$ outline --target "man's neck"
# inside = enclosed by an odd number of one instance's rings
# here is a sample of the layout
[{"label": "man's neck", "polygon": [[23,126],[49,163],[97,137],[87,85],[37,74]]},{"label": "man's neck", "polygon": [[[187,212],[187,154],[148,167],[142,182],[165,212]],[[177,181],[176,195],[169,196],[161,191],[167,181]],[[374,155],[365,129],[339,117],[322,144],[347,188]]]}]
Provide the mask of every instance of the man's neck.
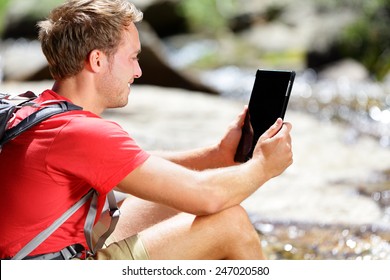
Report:
[{"label": "man's neck", "polygon": [[77,79],[71,78],[59,81],[55,81],[54,86],[53,84],[52,90],[58,94],[72,101],[76,105],[83,107],[84,110],[89,111],[99,116],[104,111],[103,107],[99,105],[95,92],[88,87],[86,83],[82,82],[78,82]]}]

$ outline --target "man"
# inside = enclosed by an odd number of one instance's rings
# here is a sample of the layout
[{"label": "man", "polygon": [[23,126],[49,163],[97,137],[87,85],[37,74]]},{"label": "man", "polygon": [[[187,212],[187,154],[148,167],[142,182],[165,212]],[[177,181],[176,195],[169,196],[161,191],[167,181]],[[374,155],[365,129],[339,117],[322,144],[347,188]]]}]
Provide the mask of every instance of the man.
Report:
[{"label": "man", "polygon": [[[41,103],[50,100],[67,100],[82,107],[84,111],[73,111],[51,117],[8,143],[0,155],[0,174],[3,179],[0,196],[1,213],[8,213],[0,216],[0,246],[1,258],[11,258],[30,240],[49,225],[93,187],[100,193],[98,209],[102,209],[106,194],[115,187],[120,191],[131,195],[121,206],[122,215],[114,232],[106,242],[108,246],[90,257],[97,259],[263,259],[261,243],[245,211],[239,204],[268,180],[282,173],[292,162],[290,131],[292,126],[279,120],[259,139],[252,160],[239,165],[233,159],[240,137],[246,111],[242,112],[229,128],[219,143],[213,146],[186,152],[147,153],[140,148],[126,132],[115,123],[101,119],[99,115],[107,108],[124,107],[127,103],[131,85],[142,73],[137,59],[141,47],[135,23],[141,20],[143,14],[126,0],[72,0],[52,10],[48,20],[39,23],[39,38],[55,82],[52,89],[44,91],[36,101]],[[81,244],[87,248],[83,228],[89,205],[85,205],[27,257],[39,259],[48,254],[57,252],[71,244]],[[18,111],[15,123],[26,116],[33,108]],[[96,230],[107,224],[106,216],[102,214]]]}]

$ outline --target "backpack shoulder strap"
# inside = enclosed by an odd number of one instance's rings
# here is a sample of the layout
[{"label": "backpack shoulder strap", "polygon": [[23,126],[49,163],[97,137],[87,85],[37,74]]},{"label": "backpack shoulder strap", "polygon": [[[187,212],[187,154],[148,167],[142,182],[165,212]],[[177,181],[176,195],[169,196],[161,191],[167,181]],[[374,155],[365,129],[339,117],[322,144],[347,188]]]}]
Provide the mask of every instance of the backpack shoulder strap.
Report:
[{"label": "backpack shoulder strap", "polygon": [[57,101],[54,103],[46,106],[33,113],[21,121],[19,124],[12,128],[5,131],[3,136],[0,141],[0,148],[6,143],[19,135],[28,129],[34,126],[44,120],[54,115],[62,113],[67,111],[74,110],[82,110],[82,108],[69,102],[65,101]]},{"label": "backpack shoulder strap", "polygon": [[92,189],[69,209],[59,218],[52,223],[47,229],[43,231],[34,238],[21,249],[11,260],[20,260],[27,256],[30,253],[40,244],[45,240],[57,229],[71,216],[83,205],[96,193],[94,189]]},{"label": "backpack shoulder strap", "polygon": [[116,202],[114,192],[110,191],[107,195],[111,220],[109,228],[98,240],[94,247],[92,241],[92,234],[93,226],[97,211],[97,201],[98,193],[93,189],[92,189],[69,209],[64,213],[47,228],[35,237],[20,250],[11,260],[21,260],[24,258],[43,242],[69,218],[89,200],[91,200],[90,208],[87,215],[84,227],[84,232],[88,245],[90,249],[87,253],[93,256],[103,245],[108,236],[113,232],[119,219],[120,211]]},{"label": "backpack shoulder strap", "polygon": [[96,217],[97,211],[96,213],[97,207],[97,194],[92,198],[91,205],[85,221],[84,228],[84,233],[89,249],[89,255],[95,255],[96,251],[102,248],[106,240],[109,236],[114,230],[119,219],[120,214],[120,210],[117,205],[114,192],[112,189],[107,195],[107,200],[109,208],[109,212],[111,219],[110,225],[108,229],[102,234],[93,246],[92,237],[93,225]]},{"label": "backpack shoulder strap", "polygon": [[[9,121],[13,118],[14,114],[17,110],[19,108],[30,101],[36,98],[36,95],[32,92],[29,92],[31,91],[15,96],[12,97],[11,95],[7,94],[0,93],[0,140],[2,139],[8,126]],[[0,147],[0,152],[1,150],[1,145]]]}]

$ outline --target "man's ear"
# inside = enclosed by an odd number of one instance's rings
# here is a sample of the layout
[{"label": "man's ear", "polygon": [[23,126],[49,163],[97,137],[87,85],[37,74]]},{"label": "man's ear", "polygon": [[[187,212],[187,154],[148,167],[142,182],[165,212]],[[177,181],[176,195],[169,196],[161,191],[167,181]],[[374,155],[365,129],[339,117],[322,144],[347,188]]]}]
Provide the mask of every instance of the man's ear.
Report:
[{"label": "man's ear", "polygon": [[92,50],[89,54],[86,62],[90,69],[92,71],[97,73],[100,72],[106,61],[106,57],[104,53],[102,51],[98,50]]}]

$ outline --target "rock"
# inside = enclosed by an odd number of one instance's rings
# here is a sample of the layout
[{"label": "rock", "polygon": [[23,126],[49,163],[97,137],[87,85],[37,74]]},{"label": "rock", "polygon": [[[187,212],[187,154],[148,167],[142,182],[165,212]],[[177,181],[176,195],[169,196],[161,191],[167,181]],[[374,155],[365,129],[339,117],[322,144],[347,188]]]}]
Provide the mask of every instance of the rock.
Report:
[{"label": "rock", "polygon": [[352,82],[357,81],[363,81],[368,80],[370,76],[368,70],[362,64],[357,61],[353,59],[343,59],[336,62],[327,65],[322,68],[324,69],[319,72],[318,77],[322,79],[327,79],[336,80],[342,78],[348,79]]},{"label": "rock", "polygon": [[[5,81],[10,80],[19,81],[34,80],[32,77],[38,72],[47,67],[47,62],[41,50],[40,43],[36,40],[29,40],[21,38],[17,40],[9,39],[0,43],[0,57],[2,57],[3,63],[2,62],[4,79]],[[51,77],[47,71],[46,75],[41,75],[38,79],[51,79]]]},{"label": "rock", "polygon": [[148,24],[142,23],[139,27],[142,47],[142,51],[140,55],[140,64],[144,74],[134,83],[139,84],[148,84],[169,87],[175,87],[195,91],[206,92],[216,94],[217,91],[201,83],[199,79],[195,76],[186,71],[177,69],[168,62],[164,51],[165,47],[157,35],[150,29]]},{"label": "rock", "polygon": [[331,45],[331,46],[318,49],[312,49],[307,52],[306,57],[306,66],[311,69],[313,69],[318,72],[322,70],[325,66],[335,62],[342,59],[343,55],[339,52],[341,51],[333,45]]},{"label": "rock", "polygon": [[[148,27],[147,23],[143,23],[139,25],[141,32],[142,52],[140,56],[141,60],[140,63],[144,73],[142,77],[135,82],[138,84],[149,84],[168,87],[176,87],[196,91],[206,92],[216,94],[216,90],[201,83],[197,77],[174,67],[167,61],[163,52],[164,47],[158,36]],[[3,58],[3,70],[4,80],[23,81],[35,81],[52,79],[46,61],[46,60],[41,50],[39,42],[35,40],[31,41],[23,39],[15,40],[10,39],[2,43],[0,50],[0,54]]]},{"label": "rock", "polygon": [[23,17],[8,25],[5,30],[3,35],[3,39],[8,39],[13,38],[11,39],[24,38],[31,39],[31,40],[36,38],[38,33],[38,30],[36,26],[37,22],[37,18]]},{"label": "rock", "polygon": [[187,19],[180,12],[178,8],[178,0],[166,0],[164,1],[155,1],[154,3],[147,6],[142,9],[144,16],[143,20],[149,24],[154,30],[157,33],[158,37],[162,38],[182,33],[188,33],[189,31]]}]

